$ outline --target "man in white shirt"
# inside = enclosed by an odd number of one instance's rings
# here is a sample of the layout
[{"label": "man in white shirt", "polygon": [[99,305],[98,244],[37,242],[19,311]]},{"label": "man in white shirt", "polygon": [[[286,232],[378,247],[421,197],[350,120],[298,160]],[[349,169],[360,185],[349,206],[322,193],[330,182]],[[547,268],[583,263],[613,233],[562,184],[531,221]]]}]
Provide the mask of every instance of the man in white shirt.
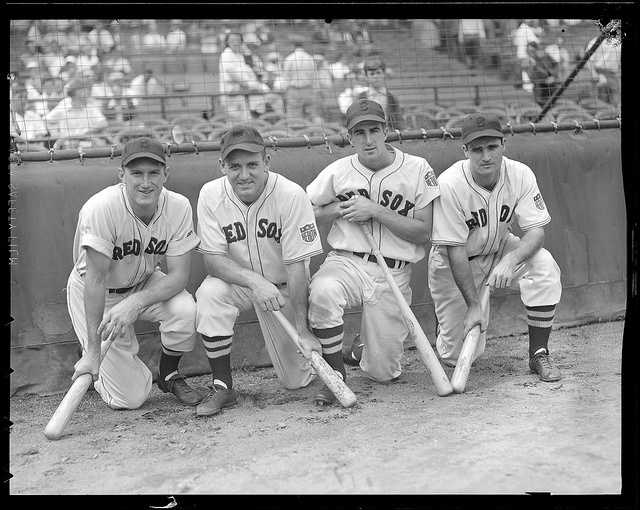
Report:
[{"label": "man in white shirt", "polygon": [[27,143],[35,138],[45,137],[47,130],[41,117],[34,111],[33,106],[27,99],[27,90],[21,87],[13,90],[11,94],[10,131],[10,136],[26,142]]},{"label": "man in white shirt", "polygon": [[46,96],[43,93],[43,78],[43,72],[35,62],[27,65],[28,76],[25,82],[25,87],[28,101],[33,101],[33,106],[36,113],[42,117],[44,117],[48,112],[48,105]]},{"label": "man in white shirt", "polygon": [[[137,76],[132,80],[126,93],[129,96],[147,96],[159,94],[163,93],[163,88],[159,81],[153,75],[153,70],[147,69],[144,73]],[[136,107],[140,105],[142,98],[138,97],[133,97],[131,100],[132,104]]]},{"label": "man in white shirt", "polygon": [[167,49],[172,52],[182,51],[186,49],[187,41],[185,32],[181,28],[181,20],[173,19],[175,20],[171,20],[169,33],[167,34],[166,41]]},{"label": "man in white shirt", "polygon": [[[620,41],[604,39],[600,45],[588,60],[586,65],[588,70],[591,74],[592,81],[596,84],[599,99],[615,105],[619,104],[619,98],[620,84],[619,82],[620,72],[621,45]],[[598,37],[594,37],[587,45],[585,51],[589,51]]]},{"label": "man in white shirt", "polygon": [[313,85],[317,75],[317,68],[313,56],[306,52],[303,47],[305,40],[303,36],[293,35],[290,39],[294,46],[294,50],[286,57],[283,64],[282,89],[286,91],[286,99],[287,117],[294,118],[316,117],[318,109]]},{"label": "man in white shirt", "polygon": [[486,40],[486,35],[483,19],[461,19],[459,27],[458,39],[463,51],[463,57],[465,62],[471,69],[475,68],[479,61],[482,41]]},{"label": "man in white shirt", "polygon": [[158,33],[156,20],[148,20],[148,31],[143,37],[142,41],[143,51],[164,50],[166,46],[166,42],[165,37]]},{"label": "man in white shirt", "polygon": [[519,62],[521,69],[524,90],[533,91],[533,86],[525,69],[529,67],[529,57],[527,49],[529,42],[540,43],[539,38],[542,34],[542,28],[537,25],[537,20],[531,19],[525,19],[513,33],[512,37],[516,50],[516,56]]},{"label": "man in white shirt", "polygon": [[102,22],[100,21],[95,23],[94,29],[86,36],[96,50],[105,52],[109,52],[115,45],[114,39],[109,30],[107,30]]}]

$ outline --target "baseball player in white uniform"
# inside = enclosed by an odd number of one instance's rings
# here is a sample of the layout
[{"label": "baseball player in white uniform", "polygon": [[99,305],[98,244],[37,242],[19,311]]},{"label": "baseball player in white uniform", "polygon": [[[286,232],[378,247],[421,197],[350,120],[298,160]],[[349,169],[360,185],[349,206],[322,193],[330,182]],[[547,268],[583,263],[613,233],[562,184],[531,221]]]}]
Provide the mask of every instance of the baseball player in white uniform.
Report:
[{"label": "baseball player in white uniform", "polygon": [[[474,325],[480,324],[482,333],[474,360],[484,352],[488,317],[483,315],[478,298],[480,285],[486,282],[495,288],[504,288],[512,285],[514,269],[525,262],[527,271],[517,282],[528,315],[530,368],[544,381],[556,381],[562,377],[549,358],[548,341],[556,307],[561,295],[560,269],[551,254],[543,248],[544,228],[551,219],[532,171],[526,164],[504,157],[505,143],[499,119],[491,115],[474,114],[467,116],[462,126],[463,151],[467,159],[456,162],[438,177],[441,195],[434,205],[432,243],[428,266],[428,281],[439,325],[436,347],[444,363],[455,366],[465,336]],[[519,238],[510,232],[515,222],[524,234]]]},{"label": "baseball player in white uniform", "polygon": [[254,308],[264,337],[266,348],[278,377],[286,388],[293,389],[308,385],[315,377],[311,368],[271,312],[279,309],[296,328],[301,337],[304,351],[309,357],[312,350],[320,351],[320,345],[310,332],[307,323],[309,259],[323,252],[311,203],[301,187],[283,176],[271,171],[262,136],[254,128],[240,125],[231,128],[222,138],[220,167],[224,176],[205,184],[200,193],[197,209],[198,232],[202,242],[198,250],[203,255],[207,276],[196,292],[197,308],[196,329],[201,335],[212,371],[213,391],[195,410],[198,416],[210,416],[237,402],[237,394],[232,385],[230,358],[234,325],[240,311]]},{"label": "baseball player in white uniform", "polygon": [[[425,257],[425,245],[431,231],[432,203],[440,193],[434,171],[425,159],[405,153],[385,143],[388,130],[384,110],[378,102],[360,98],[349,107],[346,120],[350,141],[357,153],[331,163],[307,186],[307,192],[314,206],[317,222],[333,222],[327,240],[332,249],[310,283],[309,322],[322,345],[322,354],[326,361],[345,378],[345,372],[342,354],[343,316],[345,308],[362,306],[361,343],[354,342],[351,354],[367,376],[379,382],[389,382],[400,377],[404,342],[408,333],[393,295],[362,231],[362,225],[371,233],[407,302],[411,302],[410,280],[412,264]],[[324,386],[315,401],[321,405],[332,404],[336,397]]]},{"label": "baseball player in white uniform", "polygon": [[[106,188],[91,197],[80,210],[73,248],[74,266],[68,279],[67,290],[68,309],[74,329],[83,349],[82,357],[76,364],[73,379],[84,373],[92,373],[95,388],[105,402],[114,409],[136,409],[148,398],[152,383],[152,373],[137,355],[139,347],[133,325],[137,319],[159,322],[162,350],[159,366],[158,386],[165,392],[172,392],[183,404],[194,405],[204,398],[200,393],[189,387],[177,370],[182,353],[193,350],[195,339],[195,301],[185,289],[190,272],[192,251],[200,242],[193,228],[192,209],[187,198],[163,187],[169,174],[161,142],[147,138],[138,138],[125,144],[119,171],[120,183]],[[100,365],[101,341],[114,340]],[[163,273],[157,266],[162,258],[166,259],[167,274]]]}]

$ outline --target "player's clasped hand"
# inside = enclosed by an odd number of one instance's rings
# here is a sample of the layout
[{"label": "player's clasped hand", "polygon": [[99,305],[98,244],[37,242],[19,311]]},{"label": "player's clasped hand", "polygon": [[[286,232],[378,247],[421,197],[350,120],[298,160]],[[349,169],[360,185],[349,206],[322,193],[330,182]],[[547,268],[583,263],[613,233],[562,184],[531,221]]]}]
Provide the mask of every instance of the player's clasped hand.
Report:
[{"label": "player's clasped hand", "polygon": [[376,215],[376,211],[379,206],[371,200],[361,195],[355,195],[348,200],[340,204],[342,211],[341,216],[348,221],[353,222],[363,222],[367,221]]},{"label": "player's clasped hand", "polygon": [[475,325],[480,325],[481,333],[486,331],[487,327],[487,319],[485,317],[479,302],[469,307],[465,316],[464,323],[464,338]]},{"label": "player's clasped hand", "polygon": [[128,327],[134,324],[137,319],[140,312],[140,307],[134,296],[129,296],[114,306],[106,312],[100,324],[96,330],[102,341],[112,340],[119,336],[123,336]]},{"label": "player's clasped hand", "polygon": [[507,253],[495,267],[487,280],[487,283],[494,288],[507,288],[511,286],[516,267],[516,266]]},{"label": "player's clasped hand", "polygon": [[285,305],[284,299],[275,285],[267,280],[262,280],[255,283],[251,290],[252,290],[254,302],[258,304],[263,311],[277,311]]},{"label": "player's clasped hand", "polygon": [[312,333],[307,330],[304,331],[300,332],[300,341],[302,349],[302,354],[305,358],[309,359],[313,351],[321,353],[321,344]]},{"label": "player's clasped hand", "polygon": [[100,353],[89,353],[83,350],[83,354],[80,360],[75,364],[74,368],[75,370],[72,376],[72,381],[75,381],[79,376],[87,373],[92,375],[93,382],[97,379],[99,371],[100,361]]}]

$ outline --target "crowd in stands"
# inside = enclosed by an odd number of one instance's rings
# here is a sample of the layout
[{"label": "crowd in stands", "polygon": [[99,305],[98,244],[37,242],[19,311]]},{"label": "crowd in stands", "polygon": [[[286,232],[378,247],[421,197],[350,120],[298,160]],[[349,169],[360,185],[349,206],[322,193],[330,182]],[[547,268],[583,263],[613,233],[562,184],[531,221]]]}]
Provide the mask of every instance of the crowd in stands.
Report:
[{"label": "crowd in stands", "polygon": [[[123,20],[108,22],[101,20],[36,20],[23,27],[13,24],[11,29],[23,37],[24,51],[12,64],[10,130],[14,139],[35,141],[32,148],[49,147],[52,141],[101,134],[106,126],[134,121],[144,109],[144,99],[168,93],[167,86],[150,68],[133,65],[131,59],[138,55],[174,55],[198,54],[217,58],[217,65],[209,70],[217,83],[217,102],[211,111],[202,112],[203,120],[214,117],[230,123],[255,120],[270,115],[306,125],[340,123],[350,103],[357,98],[367,97],[384,104],[392,129],[403,129],[406,124],[398,97],[388,87],[388,78],[394,74],[372,36],[376,29],[410,29],[416,43],[444,53],[472,69],[508,66],[517,86],[524,88],[540,106],[544,105],[570,71],[580,53],[570,54],[557,28],[558,20],[444,20],[342,20],[331,23],[315,20],[280,20],[290,28],[285,35],[277,33],[278,20],[249,20],[225,24],[225,20]],[[587,64],[601,100],[615,105],[619,102],[620,46],[605,41]],[[505,52],[495,41],[507,41],[511,49]],[[502,60],[508,54],[515,55],[511,62]],[[562,20],[568,25],[581,20]]]}]

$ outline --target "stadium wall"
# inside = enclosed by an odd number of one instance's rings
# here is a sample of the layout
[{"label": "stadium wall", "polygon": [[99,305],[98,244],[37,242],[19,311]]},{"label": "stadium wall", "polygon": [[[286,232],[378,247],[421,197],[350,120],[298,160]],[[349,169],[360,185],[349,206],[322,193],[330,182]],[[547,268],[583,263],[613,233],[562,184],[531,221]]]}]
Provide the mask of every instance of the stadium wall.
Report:
[{"label": "stadium wall", "polygon": [[[78,345],[67,310],[65,296],[66,281],[72,266],[72,246],[78,211],[87,198],[103,188],[116,182],[117,160],[104,159],[46,163],[25,163],[11,166],[11,232],[14,249],[11,267],[11,368],[10,395],[27,393],[50,394],[66,390],[78,355]],[[525,162],[533,169],[552,217],[552,223],[547,228],[545,245],[556,259],[561,269],[564,289],[555,324],[559,327],[624,316],[626,301],[626,216],[624,202],[619,130],[604,130],[599,132],[519,135],[507,138],[507,156]],[[333,147],[333,154],[324,147],[271,150],[272,168],[305,187],[328,163],[353,151],[348,147]],[[220,175],[217,167],[218,153],[202,152],[198,154],[175,154],[170,157],[169,188],[189,197],[195,213],[198,193],[205,182]],[[233,367],[270,365],[254,313],[242,313],[237,325],[232,358]],[[524,311],[516,292],[500,290],[492,300],[492,316],[489,337],[524,333],[527,329]],[[449,141],[407,141],[393,144],[407,152],[425,157],[438,174],[462,156],[459,140]],[[432,343],[435,329],[433,307],[426,283],[426,262],[425,258],[414,267],[412,281],[414,300],[413,308]],[[157,326],[142,321],[135,324],[141,346],[140,355],[155,375],[160,352]],[[186,375],[208,373],[208,364],[201,343],[196,341],[196,349],[184,357],[182,368]],[[193,294],[205,275],[201,258],[196,253],[188,290]],[[345,317],[346,343],[358,330],[359,312],[353,309]],[[325,256],[312,259],[311,269],[315,271]],[[321,233],[326,250],[326,233]]]}]

